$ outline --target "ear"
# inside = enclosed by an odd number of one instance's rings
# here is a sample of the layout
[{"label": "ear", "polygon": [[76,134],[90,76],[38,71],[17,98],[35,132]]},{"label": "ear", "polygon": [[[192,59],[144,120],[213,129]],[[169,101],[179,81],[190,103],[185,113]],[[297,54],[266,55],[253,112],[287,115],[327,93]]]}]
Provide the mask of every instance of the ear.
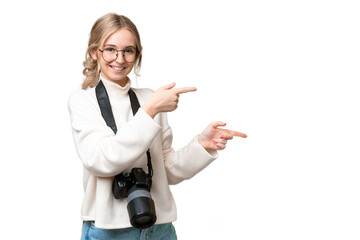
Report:
[{"label": "ear", "polygon": [[91,56],[93,60],[97,60],[97,56],[96,51],[97,53],[96,49],[94,49],[90,51],[90,56]]}]

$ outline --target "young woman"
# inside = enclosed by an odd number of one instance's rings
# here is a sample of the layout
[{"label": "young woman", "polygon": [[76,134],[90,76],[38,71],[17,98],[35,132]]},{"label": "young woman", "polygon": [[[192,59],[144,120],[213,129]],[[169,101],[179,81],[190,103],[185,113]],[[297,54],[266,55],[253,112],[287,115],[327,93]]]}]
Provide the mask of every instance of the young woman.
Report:
[{"label": "young woman", "polygon": [[[137,89],[131,88],[131,81],[127,75],[134,69],[135,75],[139,73],[142,57],[142,48],[139,34],[134,24],[127,17],[115,14],[107,14],[96,21],[91,31],[83,72],[86,77],[81,90],[74,92],[69,99],[69,109],[74,140],[78,154],[83,163],[83,174],[84,195],[81,213],[81,217],[83,221],[82,239],[176,239],[176,234],[172,222],[176,220],[176,206],[168,185],[177,183],[192,177],[217,158],[217,151],[225,148],[227,141],[235,136],[246,137],[244,133],[218,128],[226,125],[222,122],[213,122],[200,134],[194,137],[190,143],[178,151],[172,150],[172,131],[168,124],[166,113],[176,110],[180,94],[196,91],[196,87],[175,88],[175,82],[162,87],[155,92],[149,89]],[[151,154],[152,173],[152,185],[150,191],[156,210],[156,221],[154,225],[145,229],[139,229],[132,227],[127,208],[128,202],[127,197],[115,199],[112,188],[115,176],[122,173],[127,177],[133,168],[142,168],[146,172],[148,168],[147,149]],[[105,89],[107,97],[111,105],[111,111],[116,124],[116,131],[109,127],[102,114],[96,89],[102,85]],[[141,106],[133,116],[129,96],[130,92],[134,92]]]}]

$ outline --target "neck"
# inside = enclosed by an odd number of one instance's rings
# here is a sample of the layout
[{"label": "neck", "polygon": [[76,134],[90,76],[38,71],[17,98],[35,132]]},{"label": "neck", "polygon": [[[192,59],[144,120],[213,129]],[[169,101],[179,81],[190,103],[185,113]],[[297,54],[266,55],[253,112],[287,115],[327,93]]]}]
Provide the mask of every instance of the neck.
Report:
[{"label": "neck", "polygon": [[106,78],[100,73],[100,79],[103,79],[114,83],[124,88],[130,80],[129,77],[126,76],[124,79],[118,80],[114,80]]},{"label": "neck", "polygon": [[128,92],[131,86],[131,82],[129,78],[126,79],[126,83],[125,81],[114,82],[116,81],[111,81],[107,79],[100,75],[100,79],[101,79],[112,102],[119,101],[123,101],[121,100],[128,97]]},{"label": "neck", "polygon": [[122,87],[125,87],[129,81],[129,78],[127,77],[124,79],[119,80],[117,81],[105,79],[112,82]]}]

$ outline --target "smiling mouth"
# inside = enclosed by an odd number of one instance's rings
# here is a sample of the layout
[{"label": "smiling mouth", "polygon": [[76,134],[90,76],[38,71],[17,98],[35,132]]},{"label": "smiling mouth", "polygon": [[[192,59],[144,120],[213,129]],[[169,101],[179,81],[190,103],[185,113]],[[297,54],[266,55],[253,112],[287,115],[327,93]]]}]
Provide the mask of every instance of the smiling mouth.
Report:
[{"label": "smiling mouth", "polygon": [[126,67],[121,67],[109,66],[116,71],[120,71],[120,72],[126,69]]}]

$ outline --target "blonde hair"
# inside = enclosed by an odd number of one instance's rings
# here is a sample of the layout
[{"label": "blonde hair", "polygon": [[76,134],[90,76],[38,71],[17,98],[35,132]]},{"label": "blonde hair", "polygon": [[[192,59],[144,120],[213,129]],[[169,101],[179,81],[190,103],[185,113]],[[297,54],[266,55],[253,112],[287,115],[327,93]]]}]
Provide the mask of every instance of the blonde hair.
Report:
[{"label": "blonde hair", "polygon": [[102,46],[108,37],[119,29],[124,28],[130,31],[134,35],[137,53],[136,59],[134,67],[134,72],[136,76],[139,76],[141,66],[142,54],[142,48],[139,34],[137,29],[134,23],[128,18],[124,16],[113,13],[110,13],[103,16],[96,21],[93,26],[91,30],[87,49],[85,59],[83,63],[84,68],[83,73],[85,75],[85,79],[81,88],[85,89],[89,87],[95,87],[98,83],[100,72],[100,67],[97,60],[95,60],[91,57],[91,53],[96,50],[101,46]]}]

